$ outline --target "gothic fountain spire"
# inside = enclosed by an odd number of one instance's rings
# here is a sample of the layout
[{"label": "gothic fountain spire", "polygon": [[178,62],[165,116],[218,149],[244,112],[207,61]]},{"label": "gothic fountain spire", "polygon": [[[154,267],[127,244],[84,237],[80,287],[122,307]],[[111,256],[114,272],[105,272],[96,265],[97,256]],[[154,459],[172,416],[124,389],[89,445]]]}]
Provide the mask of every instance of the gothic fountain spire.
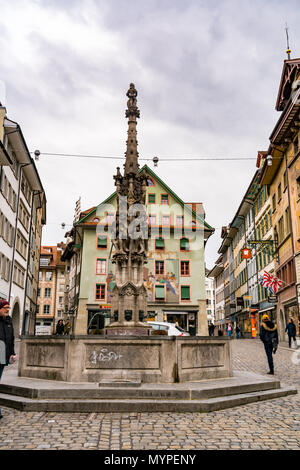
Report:
[{"label": "gothic fountain spire", "polygon": [[137,104],[137,92],[132,82],[127,93],[128,101],[125,115],[128,120],[128,136],[124,169],[124,176],[117,167],[117,173],[114,177],[117,195],[116,228],[112,241],[113,246],[112,261],[115,266],[115,285],[112,292],[111,308],[113,321],[107,328],[107,334],[112,335],[134,336],[147,335],[150,328],[143,321],[147,313],[147,293],[144,284],[144,265],[147,261],[148,241],[148,231],[147,216],[145,206],[146,197],[147,177],[146,172],[139,172],[136,132],[136,121],[140,114]]},{"label": "gothic fountain spire", "polygon": [[124,166],[124,175],[137,174],[139,169],[137,145],[138,145],[137,138],[137,132],[136,128],[137,124],[137,120],[140,116],[140,112],[137,106],[137,91],[134,84],[132,82],[126,95],[128,98],[127,104],[127,108],[125,114],[128,119],[128,138],[126,142],[127,146],[125,154],[126,156],[126,160]]}]

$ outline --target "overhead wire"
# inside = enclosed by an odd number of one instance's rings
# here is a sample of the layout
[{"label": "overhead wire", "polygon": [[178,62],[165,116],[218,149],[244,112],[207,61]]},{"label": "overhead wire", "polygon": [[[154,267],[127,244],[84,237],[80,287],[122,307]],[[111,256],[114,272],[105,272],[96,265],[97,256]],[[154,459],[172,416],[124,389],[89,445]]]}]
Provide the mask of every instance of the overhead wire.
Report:
[{"label": "overhead wire", "polygon": [[[159,162],[167,162],[184,161],[182,162],[191,161],[236,161],[257,160],[257,157],[224,157],[206,156],[201,157],[189,157],[185,158],[181,157],[159,157]],[[126,156],[112,156],[98,155],[76,154],[63,153],[45,152],[38,152],[38,156],[52,156],[67,157],[84,158],[107,159],[124,160]],[[153,161],[153,158],[149,157],[145,158],[139,156],[139,161]],[[29,153],[36,155],[37,151]],[[281,158],[279,157],[271,157],[274,158]]]}]

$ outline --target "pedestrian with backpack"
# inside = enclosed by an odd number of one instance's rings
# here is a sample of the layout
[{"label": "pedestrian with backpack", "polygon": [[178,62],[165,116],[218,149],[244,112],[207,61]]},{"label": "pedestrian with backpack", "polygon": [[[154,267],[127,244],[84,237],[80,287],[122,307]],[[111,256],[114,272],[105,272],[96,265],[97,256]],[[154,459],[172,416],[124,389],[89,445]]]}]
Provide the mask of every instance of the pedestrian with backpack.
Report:
[{"label": "pedestrian with backpack", "polygon": [[267,373],[274,376],[274,369],[273,354],[275,354],[278,346],[278,334],[277,325],[271,321],[268,314],[264,314],[262,317],[262,323],[260,327],[260,338],[264,345],[265,350],[267,357],[268,362],[270,371]]}]

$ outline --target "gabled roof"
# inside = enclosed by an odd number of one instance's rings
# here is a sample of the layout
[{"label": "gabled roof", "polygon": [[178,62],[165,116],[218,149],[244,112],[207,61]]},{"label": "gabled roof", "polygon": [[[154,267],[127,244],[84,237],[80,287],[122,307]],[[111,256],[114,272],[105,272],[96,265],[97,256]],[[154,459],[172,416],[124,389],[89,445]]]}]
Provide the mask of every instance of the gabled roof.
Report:
[{"label": "gabled roof", "polygon": [[282,111],[285,107],[287,103],[291,96],[293,81],[294,83],[296,73],[300,70],[300,59],[293,59],[285,60],[283,66],[279,89],[275,109],[278,111]]},{"label": "gabled roof", "polygon": [[[192,204],[190,203],[185,204],[183,200],[168,186],[145,164],[139,171],[140,174],[144,170],[160,184],[181,206],[186,206],[187,210],[189,210],[194,217],[202,223],[203,223],[205,228],[205,232],[209,232],[209,237],[213,233],[215,229],[206,222],[202,216],[193,211],[188,204]],[[80,220],[75,223],[75,225],[80,225],[84,223],[97,209],[97,207],[93,207],[90,212],[86,211],[80,214],[85,214]],[[106,199],[99,205],[105,204],[111,201],[117,194],[116,191]]]}]

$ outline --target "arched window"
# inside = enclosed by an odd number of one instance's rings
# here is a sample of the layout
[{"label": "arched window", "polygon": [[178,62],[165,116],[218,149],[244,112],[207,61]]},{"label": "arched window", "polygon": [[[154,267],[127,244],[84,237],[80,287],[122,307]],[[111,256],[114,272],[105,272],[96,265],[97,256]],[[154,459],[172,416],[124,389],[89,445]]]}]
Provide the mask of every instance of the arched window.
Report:
[{"label": "arched window", "polygon": [[148,177],[147,180],[148,187],[149,186],[155,186],[155,184],[152,178]]}]

